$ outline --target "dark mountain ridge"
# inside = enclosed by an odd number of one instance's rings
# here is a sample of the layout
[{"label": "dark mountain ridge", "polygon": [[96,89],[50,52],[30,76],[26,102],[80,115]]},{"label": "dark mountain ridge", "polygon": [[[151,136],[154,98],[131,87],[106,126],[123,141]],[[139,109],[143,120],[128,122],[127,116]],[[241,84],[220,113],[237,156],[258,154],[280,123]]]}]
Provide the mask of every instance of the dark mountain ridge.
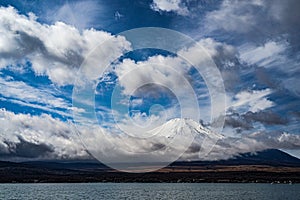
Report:
[{"label": "dark mountain ridge", "polygon": [[300,182],[300,159],[294,157],[282,151],[274,149],[253,153],[245,153],[228,160],[212,161],[198,161],[186,162],[178,161],[171,164],[165,168],[155,172],[145,173],[131,173],[119,172],[108,167],[95,160],[83,161],[70,161],[66,162],[58,161],[30,161],[21,163],[4,161],[0,161],[0,182],[4,183],[19,182],[25,183],[40,182],[179,182],[269,182]]},{"label": "dark mountain ridge", "polygon": [[[266,165],[276,167],[300,167],[300,159],[297,158],[289,154],[277,149],[269,149],[258,152],[254,152],[244,153],[234,157],[226,160],[210,161],[176,161],[168,166],[195,166],[218,165],[222,166],[243,165]],[[87,171],[94,170],[98,170],[102,171],[109,170],[110,168],[96,160],[90,160],[88,161],[64,161],[66,162],[58,161],[31,161],[19,163],[12,163],[15,165],[22,164],[27,166],[31,166],[40,168],[57,169],[82,170]]]},{"label": "dark mountain ridge", "polygon": [[267,165],[277,167],[281,166],[292,167],[300,167],[300,159],[297,158],[289,154],[277,149],[267,149],[269,150],[265,150],[258,152],[250,153],[245,153],[226,160],[210,161],[200,161],[182,162],[178,162],[178,161],[171,164],[171,166],[174,165],[179,166],[177,165],[188,166],[195,166],[216,165],[224,165],[228,166],[233,165]]}]

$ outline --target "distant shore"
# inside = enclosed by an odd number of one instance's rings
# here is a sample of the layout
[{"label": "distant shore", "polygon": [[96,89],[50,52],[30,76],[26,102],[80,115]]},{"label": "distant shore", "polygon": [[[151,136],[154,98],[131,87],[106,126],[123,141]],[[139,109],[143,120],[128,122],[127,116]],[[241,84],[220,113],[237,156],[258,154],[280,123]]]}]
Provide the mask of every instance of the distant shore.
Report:
[{"label": "distant shore", "polygon": [[129,173],[114,171],[93,171],[61,170],[56,169],[52,170],[47,169],[17,168],[12,167],[0,170],[0,182],[3,183],[73,183],[96,182],[140,182],[151,183],[149,182],[158,183],[178,183],[182,182],[187,183],[285,183],[287,184],[300,183],[300,168],[290,167],[252,166],[211,166],[205,169],[201,168],[165,168],[156,172],[144,173]]}]

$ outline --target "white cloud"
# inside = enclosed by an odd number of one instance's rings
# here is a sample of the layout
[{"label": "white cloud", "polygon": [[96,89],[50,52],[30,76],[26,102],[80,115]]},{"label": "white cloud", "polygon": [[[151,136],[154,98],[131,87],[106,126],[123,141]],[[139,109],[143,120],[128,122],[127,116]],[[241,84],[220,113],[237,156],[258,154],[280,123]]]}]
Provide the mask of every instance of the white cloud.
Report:
[{"label": "white cloud", "polygon": [[[28,114],[16,114],[12,112],[1,109],[0,112],[0,131],[1,135],[0,142],[2,152],[0,153],[9,157],[17,156],[15,157],[21,157],[18,153],[16,149],[17,144],[24,142],[38,146],[43,145],[49,149],[46,155],[42,154],[45,152],[33,152],[36,154],[36,158],[53,159],[64,159],[87,158],[88,154],[78,138],[71,130],[69,124],[58,119],[53,118],[47,114],[43,114],[39,116],[32,116]],[[26,152],[20,152],[26,158]],[[31,151],[30,147],[27,148],[28,152]],[[30,158],[35,160],[35,157]]]},{"label": "white cloud", "polygon": [[151,8],[156,11],[174,12],[178,14],[178,15],[182,15],[185,16],[189,14],[188,8],[183,4],[182,0],[153,0],[153,3],[151,4]]},{"label": "white cloud", "polygon": [[138,62],[128,59],[126,59],[121,63],[116,66],[116,73],[119,78],[120,83],[124,88],[124,94],[130,95],[137,89],[147,83],[155,83],[160,84],[169,88],[175,88],[178,90],[182,89],[187,86],[184,83],[183,78],[189,68],[183,61],[183,60],[177,57],[166,57],[159,55],[148,58],[148,60],[143,62],[142,61]]},{"label": "white cloud", "polygon": [[267,96],[271,94],[273,90],[269,89],[265,89],[263,90],[243,91],[237,93],[228,105],[228,109],[231,109],[241,111],[239,113],[251,111],[252,112],[257,112],[261,110],[264,110],[271,107],[275,105],[272,101],[268,100]]},{"label": "white cloud", "polygon": [[[206,121],[210,121],[211,114],[210,97],[214,97],[222,93],[221,86],[222,84],[221,75],[211,57],[225,60],[229,60],[235,57],[236,53],[236,49],[232,46],[225,43],[218,42],[210,38],[206,38],[198,41],[198,44],[189,48],[182,49],[176,53],[180,56],[163,56],[159,55],[150,57],[145,61],[136,62],[129,59],[125,59],[116,65],[115,70],[120,85],[124,90],[121,91],[126,95],[131,95],[135,92],[141,93],[141,96],[152,93],[155,94],[149,87],[141,87],[147,84],[152,83],[164,86],[169,89],[175,94],[181,105],[185,105],[185,108],[181,107],[182,110],[176,110],[190,113],[189,116],[195,120],[198,119],[192,113],[196,113],[195,109],[199,105],[192,102],[195,100],[201,103],[201,118]],[[219,114],[225,109],[225,105],[221,103],[216,103],[214,107],[215,112]],[[199,72],[191,76],[189,72],[191,68],[190,62],[200,67],[196,68]],[[209,84],[211,91],[207,90],[206,84]],[[168,113],[174,113],[169,108]],[[202,79],[198,77],[202,75]]]},{"label": "white cloud", "polygon": [[93,29],[83,30],[82,33],[74,27],[61,22],[57,22],[52,25],[48,25],[37,22],[33,15],[27,16],[18,14],[14,8],[10,7],[0,7],[0,14],[0,60],[1,68],[23,62],[27,59],[32,63],[32,68],[37,75],[48,75],[51,81],[59,85],[63,85],[72,84],[76,76],[76,72],[84,59],[93,49],[105,41],[110,40],[104,44],[108,52],[98,52],[97,63],[88,69],[89,72],[99,68],[102,64],[102,60],[114,59],[120,56],[124,50],[130,48],[130,44],[122,36],[114,37],[109,33],[102,31],[97,31]]},{"label": "white cloud", "polygon": [[287,44],[282,42],[278,42],[270,41],[263,44],[265,45],[260,46],[256,46],[248,44],[243,45],[239,48],[240,56],[241,61],[245,62],[250,65],[257,65],[261,67],[267,67],[276,65],[284,63],[286,60],[285,56],[283,55],[284,53],[287,49]]},{"label": "white cloud", "polygon": [[[146,97],[155,98],[160,91],[159,87],[163,86],[174,94],[180,104],[180,108],[177,112],[176,116],[180,116],[193,119],[198,120],[199,111],[197,113],[198,105],[198,98],[193,87],[190,82],[189,77],[187,73],[190,68],[191,67],[178,57],[172,57],[168,56],[166,57],[160,55],[147,58],[149,59],[145,61],[136,62],[127,58],[121,63],[117,64],[115,71],[118,77],[118,81],[123,88],[122,92],[126,95],[133,95],[134,91],[138,97]],[[167,116],[167,120],[173,116]],[[157,87],[152,87],[153,83]]]},{"label": "white cloud", "polygon": [[[202,74],[205,70],[203,66],[206,66],[208,63],[213,62],[212,57],[220,58],[225,59],[230,59],[235,56],[237,52],[234,47],[225,43],[218,42],[210,38],[206,38],[198,41],[198,45],[191,47],[187,49],[183,49],[177,52],[177,54],[188,60],[186,61],[179,57],[163,56],[159,55],[157,56],[149,57],[148,60],[141,62],[136,62],[132,60],[128,59],[122,60],[124,61],[116,66],[116,73],[119,77],[121,85],[124,87],[124,93],[129,95],[133,91],[139,86],[143,83],[152,82],[156,82],[166,86],[171,86],[168,88],[176,88],[176,91],[186,90],[185,85],[182,80],[182,76],[187,80],[187,72],[191,69],[191,65],[187,62],[191,62],[202,67],[204,71],[199,71],[202,76],[207,74]],[[130,80],[129,78],[123,80],[122,77],[126,76],[130,76]],[[213,77],[213,74],[208,78],[215,79],[219,77]],[[205,71],[209,71],[214,69],[209,69]]]},{"label": "white cloud", "polygon": [[197,42],[204,48],[204,49],[209,55],[209,56],[218,58],[222,56],[224,58],[231,58],[235,56],[237,52],[234,46],[225,43],[219,42],[217,41],[212,38],[204,38]]}]

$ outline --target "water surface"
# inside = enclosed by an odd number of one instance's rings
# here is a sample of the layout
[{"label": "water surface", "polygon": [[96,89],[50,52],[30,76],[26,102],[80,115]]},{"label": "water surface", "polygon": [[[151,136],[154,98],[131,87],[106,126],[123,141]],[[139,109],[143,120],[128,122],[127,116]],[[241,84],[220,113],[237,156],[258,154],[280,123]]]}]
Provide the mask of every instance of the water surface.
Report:
[{"label": "water surface", "polygon": [[293,200],[300,199],[300,184],[295,184],[291,185],[285,184],[260,184],[256,183],[250,184],[240,184],[234,183],[230,184],[224,183],[75,183],[55,184],[42,183],[44,184],[0,184],[0,199],[47,199],[51,200],[62,199],[136,199],[201,199],[215,200],[220,199],[226,200],[255,199],[275,200],[278,199]]}]

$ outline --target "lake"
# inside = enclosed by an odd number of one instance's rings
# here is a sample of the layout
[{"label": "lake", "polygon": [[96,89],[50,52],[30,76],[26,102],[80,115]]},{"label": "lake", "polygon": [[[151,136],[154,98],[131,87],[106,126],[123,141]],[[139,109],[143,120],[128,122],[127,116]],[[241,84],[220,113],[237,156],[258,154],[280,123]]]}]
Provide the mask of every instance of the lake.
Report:
[{"label": "lake", "polygon": [[230,184],[224,183],[66,183],[52,184],[44,183],[40,183],[38,184],[0,184],[0,199],[49,199],[53,200],[58,199],[135,199],[139,200],[142,199],[206,199],[213,200],[221,199],[225,200],[256,199],[274,200],[278,199],[293,200],[300,199],[300,184],[295,184],[291,185],[287,184],[261,184],[257,183],[243,184],[234,183]]}]

